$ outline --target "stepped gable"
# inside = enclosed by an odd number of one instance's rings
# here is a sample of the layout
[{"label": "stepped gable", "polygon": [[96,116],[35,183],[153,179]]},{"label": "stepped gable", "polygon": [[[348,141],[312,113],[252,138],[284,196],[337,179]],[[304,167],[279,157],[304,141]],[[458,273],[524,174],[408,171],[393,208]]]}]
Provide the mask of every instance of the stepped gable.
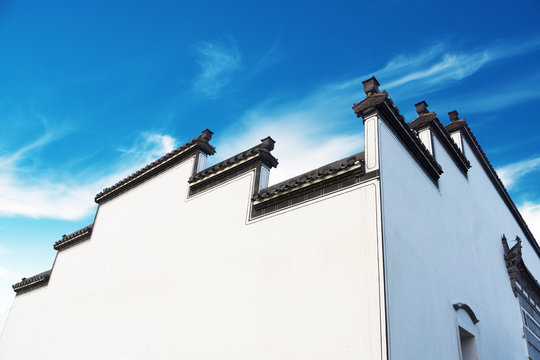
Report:
[{"label": "stepped gable", "polygon": [[189,182],[192,183],[196,183],[211,177],[215,175],[246,161],[259,156],[264,164],[269,167],[277,167],[278,163],[277,159],[270,153],[274,148],[275,141],[270,137],[261,140],[261,143],[245,151],[233,156],[199,172],[190,177]]},{"label": "stepped gable", "polygon": [[169,168],[171,166],[193,155],[198,151],[200,151],[208,155],[213,155],[215,152],[215,148],[209,144],[213,134],[210,130],[206,129],[197,137],[184,144],[148,165],[132,174],[110,187],[105,189],[96,195],[95,202],[99,204],[105,201],[113,198]]},{"label": "stepped gable", "polygon": [[483,150],[474,134],[468,125],[467,121],[463,118],[459,119],[458,111],[454,110],[448,113],[451,123],[445,126],[445,128],[450,134],[459,131],[469,141],[472,149],[486,173],[520,226],[528,241],[534,249],[538,256],[540,256],[540,247],[518,209],[500,178]]},{"label": "stepped gable", "polygon": [[360,102],[353,105],[353,110],[357,116],[364,118],[379,110],[384,116],[384,118],[391,129],[398,137],[436,183],[443,171],[440,166],[413,129],[409,125],[386,91],[379,91],[378,86],[380,85],[374,76],[363,82],[366,98]]},{"label": "stepped gable", "polygon": [[426,127],[430,127],[438,134],[443,145],[451,156],[462,172],[465,174],[470,167],[470,163],[453,139],[451,138],[450,133],[446,130],[444,126],[437,117],[435,112],[430,112],[428,109],[428,105],[424,100],[415,105],[418,117],[410,123],[410,127],[415,131],[419,131]]},{"label": "stepped gable", "polygon": [[86,239],[90,238],[93,227],[93,224],[91,224],[74,232],[68,235],[63,235],[61,239],[54,244],[54,249],[59,251],[64,249]]},{"label": "stepped gable", "polygon": [[331,178],[355,168],[361,167],[363,174],[364,172],[364,152],[359,153],[331,163],[292,178],[263,189],[253,196],[252,200],[257,201],[261,201],[302,188],[317,181]]},{"label": "stepped gable", "polygon": [[12,285],[13,290],[17,293],[17,295],[30,290],[43,286],[47,285],[52,271],[52,269],[38,274],[28,278],[22,278],[22,281]]}]

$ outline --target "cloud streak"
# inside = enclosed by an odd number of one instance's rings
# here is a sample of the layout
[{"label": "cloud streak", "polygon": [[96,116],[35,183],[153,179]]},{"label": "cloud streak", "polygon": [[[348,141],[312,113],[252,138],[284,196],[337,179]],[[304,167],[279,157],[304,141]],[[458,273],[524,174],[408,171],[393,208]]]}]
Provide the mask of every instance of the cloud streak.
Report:
[{"label": "cloud streak", "polygon": [[536,157],[530,159],[519,161],[502,167],[496,170],[499,176],[507,188],[510,189],[518,183],[521,178],[530,173],[540,170],[540,157]]},{"label": "cloud streak", "polygon": [[522,215],[534,236],[538,240],[540,240],[540,204],[536,204],[527,202],[520,206],[519,209]]},{"label": "cloud streak", "polygon": [[[353,101],[363,97],[361,81],[369,76],[365,75],[348,81],[340,81],[324,84],[291,101],[282,96],[267,100],[244,112],[239,121],[231,126],[223,135],[217,134],[215,140],[219,151],[214,162],[246,149],[265,136],[272,135],[277,142],[275,153],[281,160],[278,168],[272,171],[271,182],[275,183],[363,149],[363,128],[350,109]],[[0,216],[24,216],[63,219],[79,219],[92,213],[96,207],[91,200],[97,192],[133,171],[174,148],[176,144],[173,138],[165,134],[145,133],[130,148],[120,149],[121,155],[112,175],[71,180],[54,181],[41,178],[39,174],[23,174],[17,164],[33,150],[46,145],[59,137],[53,133],[46,132],[41,138],[20,148],[11,154],[0,158]],[[397,92],[400,99],[410,97],[413,88],[434,89],[441,86],[447,86],[476,72],[493,61],[534,51],[540,47],[540,40],[510,45],[500,42],[492,46],[469,52],[457,52],[449,50],[446,44],[438,44],[418,55],[413,56],[401,55],[392,59],[382,68],[374,72],[385,86],[392,89],[392,96]],[[201,72],[195,82],[196,88],[210,96],[216,96],[229,82],[241,63],[241,55],[233,40],[221,44],[202,42],[196,46]],[[499,170],[507,186],[511,187],[517,179],[538,166],[538,159],[531,159],[527,164],[513,164]]]},{"label": "cloud streak", "polygon": [[[485,47],[467,51],[454,50],[446,43],[436,44],[417,54],[411,55],[402,54],[395,57],[387,62],[385,66],[370,73],[336,85],[344,88],[361,88],[361,81],[373,75],[377,76],[384,89],[392,90],[392,96],[402,100],[417,96],[421,93],[430,93],[452,85],[476,73],[487,66],[497,61],[515,57],[540,50],[540,37],[530,40],[509,42],[505,41],[499,41]],[[518,97],[513,97],[500,106],[507,106],[512,104],[511,100],[522,100]]]},{"label": "cloud streak", "polygon": [[239,49],[234,40],[228,38],[228,41],[222,43],[200,42],[194,46],[197,54],[197,62],[200,68],[200,72],[194,82],[194,88],[198,91],[210,97],[216,97],[223,89],[227,85],[231,82],[233,75],[240,67],[242,59]]},{"label": "cloud streak", "polygon": [[43,178],[38,174],[30,174],[17,167],[19,161],[23,160],[30,149],[34,149],[48,144],[53,137],[46,135],[40,140],[29,145],[23,146],[12,155],[0,159],[0,164],[4,165],[0,170],[0,216],[23,216],[37,218],[49,218],[69,220],[81,219],[91,214],[95,209],[93,201],[94,195],[104,188],[111,185],[132,172],[174,148],[175,142],[173,138],[166,135],[150,133],[144,133],[131,150],[123,150],[114,172],[110,175],[95,178],[79,177],[86,179],[82,181],[66,179],[59,181]]},{"label": "cloud streak", "polygon": [[[447,87],[479,71],[484,67],[498,60],[517,56],[540,49],[540,39],[511,44],[499,42],[487,47],[466,52],[455,51],[448,48],[447,44],[438,44],[417,55],[400,55],[388,61],[384,67],[369,74],[345,81],[338,81],[322,85],[296,98],[294,102],[278,98],[272,99],[247,110],[238,123],[234,124],[227,135],[223,138],[216,137],[219,152],[214,161],[222,159],[221,154],[229,156],[253,145],[254,140],[270,135],[277,141],[275,153],[281,160],[279,167],[272,170],[271,183],[275,183],[360,150],[363,146],[363,130],[354,119],[350,107],[352,102],[363,96],[363,86],[361,82],[373,74],[377,76],[385,89],[392,89],[392,96],[402,100],[418,95],[419,91],[425,93]],[[506,97],[507,101],[500,104],[511,105],[512,101],[519,101]]]},{"label": "cloud streak", "polygon": [[540,73],[531,75],[528,79],[520,81],[513,81],[501,82],[499,87],[495,89],[486,91],[471,93],[451,100],[452,103],[460,104],[460,109],[468,113],[479,113],[494,112],[512,106],[534,100],[540,99],[540,89],[537,85],[540,80]]},{"label": "cloud streak", "polygon": [[390,61],[382,70],[375,72],[383,79],[390,78],[386,88],[390,89],[405,85],[410,84],[425,90],[433,90],[441,86],[445,86],[470,76],[489,64],[502,59],[518,56],[540,49],[540,38],[527,41],[512,43],[499,42],[488,47],[465,52],[448,50],[445,44],[437,44],[418,56],[400,56]]}]

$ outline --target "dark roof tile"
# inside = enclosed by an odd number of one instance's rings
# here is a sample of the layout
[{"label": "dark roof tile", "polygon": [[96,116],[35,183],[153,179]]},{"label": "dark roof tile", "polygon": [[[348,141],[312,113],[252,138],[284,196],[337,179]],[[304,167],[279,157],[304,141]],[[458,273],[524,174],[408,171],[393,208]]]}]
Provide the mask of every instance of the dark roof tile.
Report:
[{"label": "dark roof tile", "polygon": [[150,164],[128,176],[110,187],[106,188],[95,196],[95,202],[98,204],[115,196],[141,183],[155,175],[163,171],[181,159],[184,154],[194,146],[198,146],[205,153],[212,155],[215,153],[215,148],[208,143],[213,133],[207,129],[202,132],[202,134],[156,160]]},{"label": "dark roof tile", "polygon": [[[470,163],[458,146],[452,138],[449,132],[436,116],[436,113],[432,112],[422,112],[417,118],[410,123],[410,127],[415,130],[418,131],[427,126],[432,124],[436,130],[443,138],[443,146],[446,145],[447,150],[465,174],[470,167]],[[420,103],[425,104],[427,111],[427,105],[424,101]]]},{"label": "dark roof tile", "polygon": [[417,148],[413,152],[416,154],[421,154],[425,159],[431,168],[430,171],[437,177],[444,172],[440,166],[424,144],[419,138],[416,132],[412,129],[403,116],[386,91],[380,92],[368,92],[365,99],[358,103],[354,104],[353,109],[359,118],[369,115],[370,113],[378,108],[384,111],[389,110],[390,114],[393,115],[398,122],[398,127],[404,130],[404,135],[408,142],[412,142],[412,146]]},{"label": "dark roof tile", "polygon": [[261,143],[245,151],[235,155],[218,163],[195,174],[189,179],[190,184],[208,177],[224,169],[231,167],[245,159],[257,156],[257,155],[261,156],[266,164],[271,167],[277,167],[278,161],[269,152],[273,150],[275,141],[268,137],[261,140]]},{"label": "dark roof tile", "polygon": [[68,235],[63,235],[61,239],[54,244],[54,250],[61,250],[71,245],[89,237],[90,237],[93,228],[93,223]]},{"label": "dark roof tile", "polygon": [[48,283],[52,269],[38,274],[28,278],[22,278],[22,281],[12,285],[13,290],[17,293],[19,293],[38,287],[46,285]]},{"label": "dark roof tile", "polygon": [[364,155],[364,151],[355,155],[349,156],[343,159],[331,163],[276,184],[263,189],[253,196],[252,199],[256,201],[260,201],[274,196],[279,194],[293,190],[313,181],[320,179],[350,168],[355,165],[359,165],[363,167]]}]

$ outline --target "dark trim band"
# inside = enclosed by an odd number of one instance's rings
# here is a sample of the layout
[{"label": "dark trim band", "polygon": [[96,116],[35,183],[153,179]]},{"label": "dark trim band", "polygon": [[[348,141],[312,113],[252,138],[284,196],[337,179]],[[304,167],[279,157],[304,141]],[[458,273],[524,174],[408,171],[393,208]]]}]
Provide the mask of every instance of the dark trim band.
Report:
[{"label": "dark trim band", "polygon": [[123,179],[111,187],[105,189],[96,195],[95,202],[100,204],[113,198],[123,193],[140,184],[186,159],[192,156],[196,156],[200,152],[210,155],[215,154],[215,148],[208,143],[213,133],[206,128],[201,135],[193,139],[181,146],[127,177]]},{"label": "dark trim band", "polygon": [[60,251],[79,243],[90,238],[93,227],[93,223],[71,234],[67,235],[63,235],[61,240],[57,241],[54,245],[54,250]]},{"label": "dark trim band", "polygon": [[13,285],[12,286],[13,290],[15,291],[17,295],[33,290],[37,288],[42,287],[47,285],[51,275],[52,269],[41,273],[28,278],[22,278],[22,281]]}]

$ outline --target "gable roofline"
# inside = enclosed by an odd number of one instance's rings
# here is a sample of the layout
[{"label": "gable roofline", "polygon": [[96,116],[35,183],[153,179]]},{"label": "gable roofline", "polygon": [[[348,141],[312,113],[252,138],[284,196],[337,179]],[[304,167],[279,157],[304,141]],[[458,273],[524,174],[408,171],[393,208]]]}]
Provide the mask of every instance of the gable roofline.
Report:
[{"label": "gable roofline", "polygon": [[453,139],[451,137],[449,132],[445,128],[438,118],[435,112],[429,112],[427,109],[427,103],[423,101],[415,105],[417,106],[418,117],[411,122],[410,127],[418,132],[429,127],[437,135],[443,146],[450,155],[455,164],[457,165],[461,172],[465,175],[470,167],[470,163]]},{"label": "gable roofline", "polygon": [[54,250],[60,251],[82,241],[86,239],[90,238],[93,228],[93,224],[89,224],[91,225],[86,226],[68,235],[63,234],[62,238],[54,243]]},{"label": "gable roofline", "polygon": [[196,184],[212,177],[252,158],[259,157],[264,165],[270,168],[277,167],[279,161],[270,153],[274,148],[275,141],[269,136],[261,140],[261,143],[242,152],[235,155],[197,173],[190,177],[188,181],[192,185]]},{"label": "gable roofline", "polygon": [[52,269],[48,270],[28,278],[22,278],[21,282],[15,283],[17,284],[12,285],[13,290],[19,295],[20,294],[33,289],[47,285],[51,275]]},{"label": "gable roofline", "polygon": [[189,187],[189,196],[194,196],[227,182],[236,177],[247,172],[254,171],[255,176],[254,180],[253,193],[258,192],[263,169],[263,167],[269,169],[278,165],[277,159],[270,153],[274,148],[275,141],[271,137],[261,138],[261,143],[242,152],[218,163],[195,174],[188,179]]},{"label": "gable roofline", "polygon": [[378,88],[379,84],[375,77],[370,78],[370,79],[363,81],[366,98],[360,102],[353,105],[353,110],[357,116],[365,119],[377,111],[382,114],[382,118],[392,131],[400,140],[404,146],[430,178],[431,178],[436,185],[440,176],[443,172],[441,167],[420,139],[416,133],[405,120],[405,119],[386,91],[380,92]]},{"label": "gable roofline", "polygon": [[275,212],[284,211],[311,201],[317,201],[325,197],[340,192],[357,185],[379,178],[380,174],[379,169],[367,172],[365,169],[364,151],[333,162],[279,183],[265,188],[255,193],[252,197],[252,204],[251,219],[258,219],[277,213]]},{"label": "gable roofline", "polygon": [[353,169],[361,168],[363,174],[365,173],[364,162],[364,151],[344,158],[325,165],[294,177],[273,185],[262,189],[251,198],[258,204],[258,203],[284,195],[310,185],[317,181],[321,181],[331,177],[336,176]]},{"label": "gable roofline", "polygon": [[516,221],[523,232],[527,240],[540,258],[540,247],[531,231],[522,216],[503,183],[476,138],[465,119],[459,119],[455,110],[449,113],[452,122],[444,127],[450,133],[459,131],[468,142],[473,152],[483,168],[488,177],[499,194]]},{"label": "gable roofline", "polygon": [[209,143],[214,133],[206,128],[200,135],[177,148],[139,170],[126,177],[110,187],[106,188],[95,196],[95,202],[100,204],[113,198],[134,187],[159,174],[168,169],[172,166],[189,157],[194,155],[199,152],[212,156],[215,152],[215,148]]}]

